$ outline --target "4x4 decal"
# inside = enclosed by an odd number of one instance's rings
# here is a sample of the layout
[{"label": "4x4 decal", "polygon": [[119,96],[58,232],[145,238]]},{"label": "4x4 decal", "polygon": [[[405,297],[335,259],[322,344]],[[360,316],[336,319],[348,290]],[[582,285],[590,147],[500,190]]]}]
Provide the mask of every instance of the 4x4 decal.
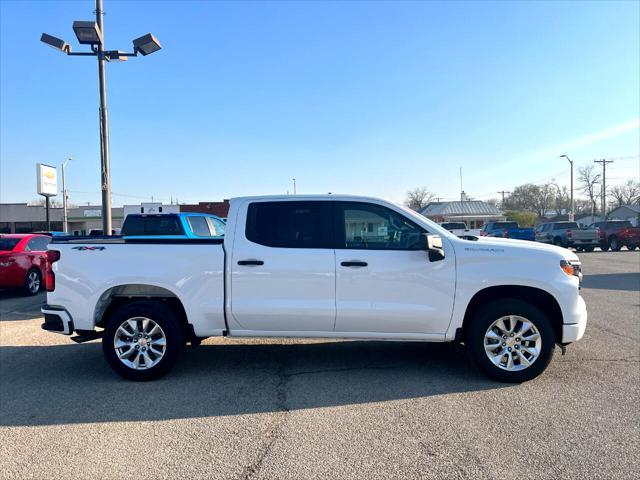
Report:
[{"label": "4x4 decal", "polygon": [[98,246],[77,246],[72,248],[73,249],[81,251],[94,251],[96,250],[101,251],[106,249],[106,247]]}]

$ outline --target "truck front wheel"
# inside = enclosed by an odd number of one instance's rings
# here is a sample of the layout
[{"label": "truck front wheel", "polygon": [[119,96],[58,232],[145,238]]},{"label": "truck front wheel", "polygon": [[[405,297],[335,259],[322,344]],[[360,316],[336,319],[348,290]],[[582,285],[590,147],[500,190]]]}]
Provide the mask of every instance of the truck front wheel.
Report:
[{"label": "truck front wheel", "polygon": [[138,301],[126,305],[115,311],[109,320],[102,339],[103,352],[107,361],[114,371],[126,379],[137,381],[145,381],[157,379],[169,372],[177,361],[184,344],[183,335],[175,313],[167,306],[157,301]]},{"label": "truck front wheel", "polygon": [[489,377],[500,382],[519,383],[533,379],[544,371],[552,359],[555,346],[555,335],[549,319],[533,305],[517,299],[505,299],[492,302],[480,308],[472,318],[466,342],[476,364]]}]

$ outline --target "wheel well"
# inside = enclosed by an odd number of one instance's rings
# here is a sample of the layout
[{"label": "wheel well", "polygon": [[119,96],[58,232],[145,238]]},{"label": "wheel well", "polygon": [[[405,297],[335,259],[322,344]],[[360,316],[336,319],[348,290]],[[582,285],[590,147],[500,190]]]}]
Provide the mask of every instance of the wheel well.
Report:
[{"label": "wheel well", "polygon": [[118,286],[105,291],[100,298],[96,307],[94,318],[95,325],[104,329],[110,317],[116,310],[125,305],[142,300],[148,300],[160,302],[168,306],[174,311],[187,338],[193,336],[192,326],[188,322],[187,316],[183,305],[179,298],[169,290],[157,286],[137,284],[131,284]]},{"label": "wheel well", "polygon": [[562,312],[558,303],[552,295],[545,291],[534,287],[518,286],[496,286],[487,288],[476,293],[469,303],[466,310],[463,322],[463,334],[462,338],[465,338],[468,328],[472,321],[474,315],[480,307],[492,301],[509,298],[524,301],[533,305],[544,313],[551,322],[557,342],[560,342],[562,337],[562,327],[563,321]]}]

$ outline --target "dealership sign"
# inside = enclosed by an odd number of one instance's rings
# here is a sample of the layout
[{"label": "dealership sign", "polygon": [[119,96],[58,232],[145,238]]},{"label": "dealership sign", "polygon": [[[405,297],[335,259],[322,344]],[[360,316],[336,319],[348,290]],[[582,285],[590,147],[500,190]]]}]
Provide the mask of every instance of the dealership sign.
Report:
[{"label": "dealership sign", "polygon": [[37,191],[39,195],[48,196],[57,196],[57,171],[55,167],[43,164],[37,164]]}]

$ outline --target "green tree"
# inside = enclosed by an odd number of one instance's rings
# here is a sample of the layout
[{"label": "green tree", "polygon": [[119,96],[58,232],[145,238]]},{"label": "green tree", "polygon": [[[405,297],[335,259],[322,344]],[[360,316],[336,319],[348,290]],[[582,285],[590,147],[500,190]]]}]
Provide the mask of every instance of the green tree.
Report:
[{"label": "green tree", "polygon": [[508,221],[513,221],[517,222],[520,227],[530,227],[534,225],[537,218],[537,214],[529,211],[506,211],[505,215]]}]

